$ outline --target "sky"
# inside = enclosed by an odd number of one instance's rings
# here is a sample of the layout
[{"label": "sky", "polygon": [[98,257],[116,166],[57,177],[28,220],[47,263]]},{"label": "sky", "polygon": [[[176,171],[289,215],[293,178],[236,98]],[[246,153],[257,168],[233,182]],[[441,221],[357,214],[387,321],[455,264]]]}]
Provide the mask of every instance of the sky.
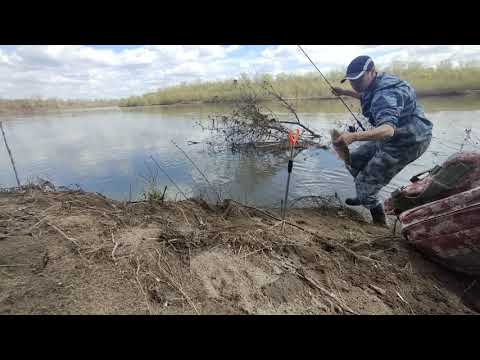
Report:
[{"label": "sky", "polygon": [[[6,99],[25,98],[96,99],[115,99],[142,94],[184,82],[219,80],[237,78],[242,72],[251,75],[268,73],[274,75],[281,73],[303,73],[315,71],[314,67],[295,45],[110,45],[54,45],[0,46],[0,98]],[[303,48],[322,72],[346,67],[353,58],[359,55],[370,55],[379,66],[387,65],[395,61],[417,61],[429,66],[434,66],[444,60],[448,60],[455,64],[472,61],[480,61],[480,45],[304,45]]]}]

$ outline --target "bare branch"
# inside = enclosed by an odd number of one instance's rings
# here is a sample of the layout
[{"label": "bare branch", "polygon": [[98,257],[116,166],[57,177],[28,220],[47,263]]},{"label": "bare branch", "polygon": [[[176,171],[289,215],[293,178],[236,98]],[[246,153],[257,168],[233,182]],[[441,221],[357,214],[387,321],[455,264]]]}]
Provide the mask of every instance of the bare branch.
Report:
[{"label": "bare branch", "polygon": [[307,131],[315,138],[320,138],[320,135],[314,132],[306,126],[300,123],[291,122],[285,121],[279,121],[280,124],[294,124],[299,126],[303,128]]},{"label": "bare branch", "polygon": [[[295,125],[303,128],[305,132],[298,144],[300,148],[304,148],[321,144],[317,141],[322,137],[300,121],[295,109],[267,82],[259,85],[247,82],[243,85],[241,94],[234,102],[233,109],[229,115],[217,114],[210,116],[211,122],[209,126],[201,125],[202,129],[212,131],[212,140],[207,142],[214,151],[217,146],[225,148],[227,144],[232,150],[243,150],[251,147],[261,151],[281,150],[288,146],[288,135],[290,131],[288,125]],[[267,91],[273,98],[294,115],[297,121],[280,121],[273,111],[264,104],[260,105],[259,90]]]}]

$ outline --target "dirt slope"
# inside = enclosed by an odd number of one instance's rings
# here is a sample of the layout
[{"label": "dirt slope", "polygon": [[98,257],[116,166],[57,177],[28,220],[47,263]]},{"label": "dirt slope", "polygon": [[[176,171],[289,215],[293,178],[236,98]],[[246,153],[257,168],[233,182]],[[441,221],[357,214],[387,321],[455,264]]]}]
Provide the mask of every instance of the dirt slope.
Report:
[{"label": "dirt slope", "polygon": [[370,225],[346,209],[296,209],[288,212],[288,221],[295,226],[282,225],[268,214],[227,201],[219,207],[196,200],[155,204],[147,203],[126,204],[107,199],[100,195],[81,192],[47,192],[32,188],[22,193],[0,193],[0,314],[475,314],[471,304],[480,298],[476,280],[448,272],[425,259],[390,230]]}]

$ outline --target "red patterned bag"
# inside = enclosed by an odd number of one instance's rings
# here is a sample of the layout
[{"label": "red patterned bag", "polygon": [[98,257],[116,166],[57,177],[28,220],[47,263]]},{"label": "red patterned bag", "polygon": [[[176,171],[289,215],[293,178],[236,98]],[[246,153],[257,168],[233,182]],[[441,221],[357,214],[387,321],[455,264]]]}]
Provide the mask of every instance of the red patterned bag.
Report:
[{"label": "red patterned bag", "polygon": [[480,275],[480,186],[470,190],[420,206],[402,213],[399,217],[402,227],[401,234],[421,251],[433,259],[454,270],[474,275]]},{"label": "red patterned bag", "polygon": [[395,191],[391,194],[390,198],[385,201],[384,205],[386,214],[397,215],[405,211],[424,204],[434,201],[480,186],[480,153],[476,152],[463,152],[455,154],[445,161],[441,166],[437,166],[425,173],[429,174],[420,180],[419,177],[422,173],[415,176],[411,179],[412,184],[401,188]]},{"label": "red patterned bag", "polygon": [[422,252],[438,262],[454,270],[474,275],[480,275],[480,153],[472,152],[455,154],[441,165],[429,171],[427,176],[420,180],[417,175],[411,179],[413,183],[396,191],[385,202],[386,213],[397,215],[402,226],[402,235]]}]

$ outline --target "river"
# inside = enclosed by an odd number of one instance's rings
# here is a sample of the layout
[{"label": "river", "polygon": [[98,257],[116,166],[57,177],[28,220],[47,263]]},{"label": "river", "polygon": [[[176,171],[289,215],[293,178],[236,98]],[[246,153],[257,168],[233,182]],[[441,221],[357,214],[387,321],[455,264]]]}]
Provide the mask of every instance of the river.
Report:
[{"label": "river", "polygon": [[[203,141],[210,135],[195,124],[208,122],[208,116],[214,113],[229,113],[229,105],[196,105],[125,109],[113,108],[55,112],[4,118],[4,129],[22,184],[40,177],[57,184],[102,193],[117,200],[127,200],[132,190],[132,200],[141,200],[147,180],[155,176],[160,187],[168,185],[167,198],[179,198],[178,192],[165,175],[157,169],[150,159],[152,155],[187,196],[204,194],[211,197],[206,182],[191,163],[170,141],[175,141],[194,161],[224,197],[236,199],[252,205],[264,207],[279,206],[285,190],[287,175],[287,157],[270,154],[259,155],[225,152],[212,152]],[[464,146],[463,150],[480,150],[480,98],[476,96],[419,99],[434,126],[432,144],[425,154],[398,174],[381,192],[380,196],[385,199],[390,192],[407,183],[411,176],[440,163]],[[290,200],[303,196],[337,194],[341,199],[355,195],[353,180],[341,161],[337,159],[332,150],[310,149],[302,152],[296,157],[290,185]],[[296,104],[298,114],[302,121],[316,131],[326,134],[328,130],[340,122],[350,121],[351,117],[338,101],[309,101]],[[5,187],[15,186],[16,182],[3,141],[0,150],[0,186]],[[282,119],[290,118],[288,112],[276,106],[275,111]],[[465,141],[465,129],[472,129],[470,139]],[[190,140],[202,142],[193,146],[186,143]]]}]

